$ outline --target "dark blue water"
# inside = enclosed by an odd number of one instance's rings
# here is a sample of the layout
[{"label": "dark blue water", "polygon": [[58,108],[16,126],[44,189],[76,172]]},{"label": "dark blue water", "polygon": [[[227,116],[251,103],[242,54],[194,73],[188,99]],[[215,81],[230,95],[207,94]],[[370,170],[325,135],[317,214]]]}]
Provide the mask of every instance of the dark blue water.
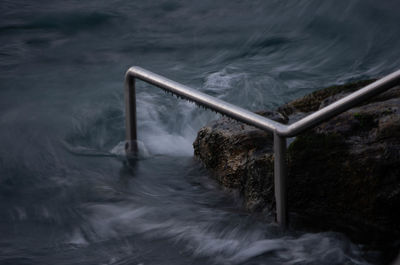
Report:
[{"label": "dark blue water", "polygon": [[253,110],[270,109],[307,93],[329,85],[385,75],[400,67],[400,34],[399,3],[395,1],[356,0],[352,1],[266,1],[157,1],[99,0],[93,1],[1,0],[0,8],[0,264],[309,264],[368,264],[365,256],[374,257],[339,233],[307,233],[299,231],[281,232],[267,214],[251,215],[243,210],[238,196],[222,190],[211,180],[207,171],[193,157],[192,143],[199,128],[217,115],[197,108],[193,104],[178,100],[142,83],[138,83],[138,118],[141,155],[134,168],[124,166],[123,148],[124,134],[123,77],[129,66],[138,65],[233,103]]}]

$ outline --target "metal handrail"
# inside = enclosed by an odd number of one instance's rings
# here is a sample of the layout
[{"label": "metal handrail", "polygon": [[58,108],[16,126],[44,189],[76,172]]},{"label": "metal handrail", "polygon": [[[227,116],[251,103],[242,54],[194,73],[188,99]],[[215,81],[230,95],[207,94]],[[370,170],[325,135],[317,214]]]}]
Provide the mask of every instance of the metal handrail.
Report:
[{"label": "metal handrail", "polygon": [[135,66],[128,69],[125,76],[125,96],[126,118],[126,153],[129,155],[138,153],[137,141],[136,104],[135,79],[139,79],[188,100],[225,115],[234,119],[267,131],[274,133],[274,183],[276,204],[277,222],[283,226],[287,226],[287,205],[286,182],[287,173],[286,162],[286,138],[295,136],[308,129],[314,127],[323,122],[353,107],[362,102],[395,86],[400,85],[400,70],[386,76],[315,112],[292,124],[288,125],[282,124],[252,112],[203,93],[171,80],[139,67]]}]

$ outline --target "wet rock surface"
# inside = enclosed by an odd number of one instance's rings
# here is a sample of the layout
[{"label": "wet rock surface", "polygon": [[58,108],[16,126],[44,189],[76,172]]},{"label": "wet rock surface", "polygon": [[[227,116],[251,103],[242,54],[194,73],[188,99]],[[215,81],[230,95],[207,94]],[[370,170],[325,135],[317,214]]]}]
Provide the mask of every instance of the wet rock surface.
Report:
[{"label": "wet rock surface", "polygon": [[[273,134],[231,119],[223,116],[222,118],[207,125],[200,130],[194,144],[194,148],[195,156],[199,158],[214,174],[217,180],[225,187],[230,188],[239,189],[244,196],[246,204],[246,208],[253,211],[260,210],[269,205],[273,202],[273,155],[272,151],[273,145]],[[288,118],[278,112],[265,111],[258,114],[282,123],[287,123]]]},{"label": "wet rock surface", "polygon": [[[308,227],[313,230],[332,230],[344,232],[354,239],[361,242],[375,242],[382,247],[399,243],[400,235],[400,88],[396,87],[382,94],[369,102],[354,108],[290,140],[288,151],[288,202],[292,226]],[[243,197],[246,208],[251,211],[263,210],[271,214],[274,210],[273,168],[272,134],[224,117],[207,125],[200,130],[194,144],[195,154],[213,174],[217,180],[225,187],[239,190]],[[280,107],[277,111],[263,112],[265,116],[284,123],[298,119],[331,103],[370,83],[375,80],[367,80],[341,86],[334,86],[318,91]]]}]

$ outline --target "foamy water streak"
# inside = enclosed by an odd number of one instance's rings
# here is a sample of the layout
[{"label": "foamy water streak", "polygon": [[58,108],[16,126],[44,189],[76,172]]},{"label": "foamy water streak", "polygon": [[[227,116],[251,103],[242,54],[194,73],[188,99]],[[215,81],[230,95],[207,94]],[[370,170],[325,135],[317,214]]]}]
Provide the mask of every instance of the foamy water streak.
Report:
[{"label": "foamy water streak", "polygon": [[239,196],[220,189],[206,170],[192,156],[192,143],[199,128],[217,116],[141,82],[137,82],[139,155],[135,164],[127,168],[123,155],[125,138],[123,80],[125,71],[132,65],[138,65],[194,88],[250,110],[272,109],[290,100],[329,85],[382,76],[399,68],[400,29],[398,25],[398,2],[390,0],[386,1],[362,0],[334,2],[313,0],[297,1],[185,1],[181,0],[149,1],[51,1],[3,0],[0,7],[0,264],[185,264],[365,264],[364,256],[378,264],[378,254],[362,251],[342,235],[333,233],[308,234],[298,231],[283,233],[274,225],[269,214],[251,215],[243,210]]},{"label": "foamy water streak", "polygon": [[[151,182],[155,179],[151,174],[161,174],[155,169],[141,175],[149,179],[136,181],[131,195],[122,202],[88,204],[84,206],[85,218],[89,226],[80,227],[80,238],[75,231],[67,242],[74,244],[88,244],[85,242],[99,242],[111,240],[123,237],[129,237],[152,242],[171,242],[172,246],[164,246],[168,249],[177,248],[198,258],[205,258],[216,264],[245,264],[250,261],[256,264],[312,264],[316,263],[327,264],[369,264],[360,258],[360,250],[341,235],[333,233],[308,234],[282,233],[274,223],[257,220],[235,208],[228,200],[229,195],[222,192],[204,176],[200,176],[194,172],[199,171],[197,167],[184,169],[172,174],[168,172],[162,174],[165,178],[160,182]],[[178,175],[183,173],[189,179],[189,183],[195,181],[196,186],[188,185]],[[174,163],[170,158],[160,163]],[[219,205],[226,205],[220,208],[214,206]]]}]

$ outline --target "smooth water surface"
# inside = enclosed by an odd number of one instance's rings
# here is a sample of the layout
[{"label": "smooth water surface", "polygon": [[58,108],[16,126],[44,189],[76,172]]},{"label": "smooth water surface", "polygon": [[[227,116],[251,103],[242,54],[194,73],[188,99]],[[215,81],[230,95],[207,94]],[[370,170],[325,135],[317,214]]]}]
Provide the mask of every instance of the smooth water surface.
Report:
[{"label": "smooth water surface", "polygon": [[400,67],[400,50],[399,3],[393,0],[318,1],[314,0],[288,1],[214,1],[98,0],[94,1],[2,0],[0,6],[0,264],[288,264],[368,264],[362,248],[338,233],[306,233],[299,231],[281,232],[268,214],[251,215],[243,210],[239,196],[222,190],[193,157],[192,143],[199,128],[218,116],[211,112],[196,108],[193,104],[179,100],[138,81],[138,132],[141,143],[139,159],[132,168],[124,166],[123,147],[124,133],[123,76],[130,65],[138,65],[209,94],[251,110],[272,109],[290,100],[329,85],[385,75]]}]

